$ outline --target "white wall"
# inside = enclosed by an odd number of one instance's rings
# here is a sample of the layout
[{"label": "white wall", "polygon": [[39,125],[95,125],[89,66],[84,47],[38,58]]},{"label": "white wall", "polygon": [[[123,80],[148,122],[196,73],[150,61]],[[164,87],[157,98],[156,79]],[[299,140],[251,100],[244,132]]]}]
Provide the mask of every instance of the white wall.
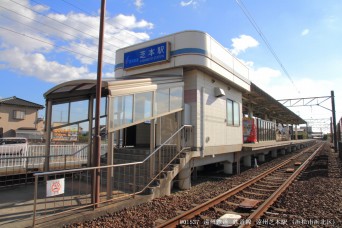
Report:
[{"label": "white wall", "polygon": [[[205,106],[204,121],[204,144],[205,150],[209,148],[217,148],[217,150],[210,153],[221,153],[233,151],[228,147],[235,145],[234,150],[240,147],[243,141],[242,130],[242,93],[227,84],[222,82],[199,70],[192,70],[194,71],[185,72],[184,78],[185,86],[185,103],[189,103],[191,107],[191,121],[195,128],[195,146],[199,148],[201,145],[201,137],[203,136],[201,130],[201,88],[204,87],[204,102]],[[234,100],[239,103],[240,111],[240,126],[236,127],[227,125],[226,99]],[[216,87],[223,89],[226,95],[218,98],[214,96],[214,88]],[[192,97],[196,93],[196,100]]]},{"label": "white wall", "polygon": [[[125,52],[128,52],[160,43],[169,41],[171,52],[181,51],[186,53],[173,54],[168,61],[162,63],[149,65],[126,70],[121,67],[115,69],[115,78],[128,77],[132,75],[141,74],[180,67],[193,66],[199,66],[205,68],[214,72],[224,80],[228,80],[235,85],[250,91],[249,71],[247,67],[230,53],[227,49],[209,35],[200,31],[185,31],[162,37],[142,43],[134,45],[117,50],[116,55],[116,65],[118,66],[123,65]],[[199,52],[189,51],[192,49],[199,51]]]}]

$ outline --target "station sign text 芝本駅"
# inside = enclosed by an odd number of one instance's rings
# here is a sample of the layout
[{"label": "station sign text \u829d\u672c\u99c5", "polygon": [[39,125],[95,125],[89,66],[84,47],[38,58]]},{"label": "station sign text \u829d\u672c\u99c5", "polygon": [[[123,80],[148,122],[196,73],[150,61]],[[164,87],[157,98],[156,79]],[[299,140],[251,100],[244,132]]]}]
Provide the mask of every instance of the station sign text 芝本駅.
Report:
[{"label": "station sign text \u829d\u672c\u99c5", "polygon": [[169,59],[169,44],[168,42],[164,42],[162,43],[143,48],[125,53],[124,54],[124,69],[126,69],[138,67],[146,65],[158,63],[166,61],[170,60]]}]

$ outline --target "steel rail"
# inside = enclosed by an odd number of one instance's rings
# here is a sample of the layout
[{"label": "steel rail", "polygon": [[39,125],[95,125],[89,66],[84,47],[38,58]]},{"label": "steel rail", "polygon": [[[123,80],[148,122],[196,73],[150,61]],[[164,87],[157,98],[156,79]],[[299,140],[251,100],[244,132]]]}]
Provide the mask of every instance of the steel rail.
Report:
[{"label": "steel rail", "polygon": [[237,186],[222,194],[191,209],[169,220],[164,223],[157,226],[158,228],[165,227],[175,227],[180,224],[179,223],[180,220],[188,220],[196,216],[223,201],[234,195],[239,192],[263,178],[284,166],[314,147],[317,144],[315,144],[310,147],[295,155],[283,162],[251,179]]},{"label": "steel rail", "polygon": [[268,209],[278,198],[290,185],[297,177],[307,166],[313,159],[321,149],[323,147],[324,143],[318,148],[317,148],[315,152],[295,171],[278,189],[267,199],[246,219],[251,219],[249,220],[253,222],[250,224],[245,224],[238,227],[240,228],[248,228],[253,226],[256,222]]}]

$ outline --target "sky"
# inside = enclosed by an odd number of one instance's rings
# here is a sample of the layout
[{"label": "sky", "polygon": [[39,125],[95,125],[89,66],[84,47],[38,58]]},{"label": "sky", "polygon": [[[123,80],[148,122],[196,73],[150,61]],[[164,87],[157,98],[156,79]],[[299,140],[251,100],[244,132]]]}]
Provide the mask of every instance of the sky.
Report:
[{"label": "sky", "polygon": [[[341,43],[342,31],[342,0],[280,0],[276,1],[262,0],[166,0],[162,1],[148,0],[107,0],[106,10],[103,77],[114,78],[115,51],[120,48],[184,30],[200,30],[209,34],[249,67],[250,71],[249,79],[276,99],[282,99],[330,96],[333,89],[335,95],[336,114],[337,122],[342,116],[342,93],[339,88],[342,83],[342,47]],[[14,96],[45,105],[43,94],[57,84],[70,80],[96,78],[100,0],[62,0],[58,1],[38,0],[0,0],[0,99]],[[289,108],[304,119],[318,119],[326,123],[316,130],[324,130],[332,112],[315,105],[313,107]],[[331,98],[321,104],[331,110]],[[45,116],[42,111],[39,116]]]}]

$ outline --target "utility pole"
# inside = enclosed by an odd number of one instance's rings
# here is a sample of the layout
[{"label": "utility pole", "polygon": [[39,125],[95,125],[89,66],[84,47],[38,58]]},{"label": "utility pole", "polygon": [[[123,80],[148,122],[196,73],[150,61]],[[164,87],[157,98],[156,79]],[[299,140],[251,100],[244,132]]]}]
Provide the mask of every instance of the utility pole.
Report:
[{"label": "utility pole", "polygon": [[330,143],[333,143],[333,124],[332,117],[330,117]]},{"label": "utility pole", "polygon": [[[93,167],[100,167],[101,144],[100,127],[100,109],[102,89],[102,69],[103,47],[104,30],[105,8],[106,0],[101,0],[101,7],[100,20],[99,35],[98,58],[97,74],[96,95],[96,103],[95,118],[94,148],[93,150],[94,154]],[[99,168],[95,170],[95,174],[92,179],[93,185],[92,191],[93,189],[93,199],[95,207],[99,207],[100,197],[100,170]]]},{"label": "utility pole", "polygon": [[332,109],[333,125],[333,136],[334,146],[335,152],[339,152],[338,151],[337,137],[336,126],[337,125],[336,120],[335,106],[334,95],[334,91],[331,91],[331,95]]}]

